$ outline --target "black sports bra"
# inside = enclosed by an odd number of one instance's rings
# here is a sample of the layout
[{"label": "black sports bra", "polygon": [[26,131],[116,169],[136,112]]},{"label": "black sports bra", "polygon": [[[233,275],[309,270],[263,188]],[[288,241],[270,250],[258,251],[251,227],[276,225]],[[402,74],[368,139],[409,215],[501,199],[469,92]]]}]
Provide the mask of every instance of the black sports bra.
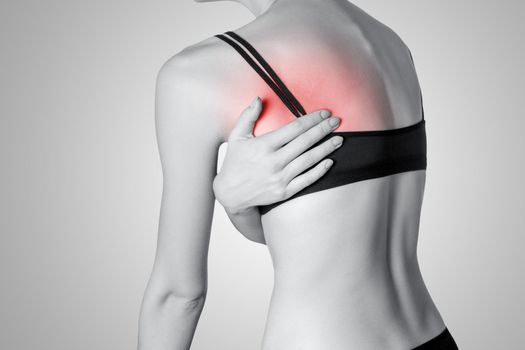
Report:
[{"label": "black sports bra", "polygon": [[[259,210],[262,215],[281,204],[294,198],[311,193],[363,180],[377,178],[397,173],[423,169],[427,168],[425,120],[423,111],[423,119],[415,124],[405,127],[393,129],[365,131],[333,131],[308,149],[311,149],[337,134],[344,138],[342,146],[332,152],[329,156],[334,162],[328,171],[318,180],[287,199],[269,205],[259,206]],[[216,36],[230,45],[243,57],[274,91],[290,111],[298,118],[307,113],[270,66],[251,44],[234,32],[228,31],[223,34],[217,34]],[[244,46],[268,73],[268,76],[255,61],[243,50],[239,44]]]}]

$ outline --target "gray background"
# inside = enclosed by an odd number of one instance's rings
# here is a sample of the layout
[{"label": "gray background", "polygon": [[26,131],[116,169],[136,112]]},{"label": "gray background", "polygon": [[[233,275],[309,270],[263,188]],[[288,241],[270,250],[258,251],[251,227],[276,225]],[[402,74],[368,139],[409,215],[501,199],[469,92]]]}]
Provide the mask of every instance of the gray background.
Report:
[{"label": "gray background", "polygon": [[[254,18],[243,6],[230,2],[198,4],[188,0],[138,2],[111,0],[70,1],[3,0],[0,5],[0,277],[0,349],[130,349],[136,347],[137,319],[142,295],[152,266],[161,193],[161,174],[154,129],[154,82],[161,64],[180,49],[210,36],[242,25]],[[428,130],[429,163],[419,242],[419,258],[425,281],[451,332],[462,349],[520,349],[525,321],[523,266],[524,169],[522,165],[525,125],[523,88],[525,51],[522,1],[426,1],[412,0],[394,1],[362,0],[354,2],[398,32],[412,49],[423,90]],[[219,204],[214,219],[209,262],[209,293],[192,349],[256,349],[260,344],[272,283],[272,266],[266,249],[237,235]]]}]

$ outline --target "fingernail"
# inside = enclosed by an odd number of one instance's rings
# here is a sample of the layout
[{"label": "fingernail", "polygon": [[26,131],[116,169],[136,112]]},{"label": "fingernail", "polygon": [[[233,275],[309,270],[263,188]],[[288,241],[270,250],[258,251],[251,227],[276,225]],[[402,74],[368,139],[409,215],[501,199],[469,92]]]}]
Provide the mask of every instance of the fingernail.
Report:
[{"label": "fingernail", "polygon": [[327,159],[325,163],[325,167],[326,169],[330,168],[333,164],[333,160],[331,159]]},{"label": "fingernail", "polygon": [[325,119],[329,117],[331,113],[329,112],[331,111],[325,110],[321,110],[320,114],[323,119]]},{"label": "fingernail", "polygon": [[342,145],[343,139],[341,136],[337,136],[333,138],[332,137],[332,141],[333,145],[338,146]]},{"label": "fingernail", "polygon": [[329,124],[334,127],[338,125],[340,122],[340,118],[336,117],[332,117],[331,119],[330,117]]}]

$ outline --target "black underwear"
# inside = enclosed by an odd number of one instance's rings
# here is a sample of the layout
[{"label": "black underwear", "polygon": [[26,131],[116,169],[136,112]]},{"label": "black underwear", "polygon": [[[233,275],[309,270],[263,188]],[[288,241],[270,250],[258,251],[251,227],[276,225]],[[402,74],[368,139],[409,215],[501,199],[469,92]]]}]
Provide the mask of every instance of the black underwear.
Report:
[{"label": "black underwear", "polygon": [[458,346],[447,328],[437,336],[422,344],[411,350],[458,350]]}]

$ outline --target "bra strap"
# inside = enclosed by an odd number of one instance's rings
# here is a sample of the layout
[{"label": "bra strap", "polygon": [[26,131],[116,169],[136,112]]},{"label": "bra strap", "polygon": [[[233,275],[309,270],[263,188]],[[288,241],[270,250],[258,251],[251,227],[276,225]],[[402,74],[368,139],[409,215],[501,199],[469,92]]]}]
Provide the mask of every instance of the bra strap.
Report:
[{"label": "bra strap", "polygon": [[225,32],[243,45],[256,59],[263,67],[277,84],[281,89],[287,97],[294,105],[301,114],[302,115],[307,114],[304,108],[286,86],[264,58],[260,54],[251,44],[235,32],[231,31]]},{"label": "bra strap", "polygon": [[306,114],[305,110],[292,94],[266,61],[248,42],[233,32],[229,31],[228,34],[241,42],[247,49],[259,62],[268,72],[268,74],[272,77],[271,79],[252,58],[242,49],[240,45],[225,35],[220,34],[214,36],[224,41],[234,48],[261,77],[270,87],[282,101],[291,112],[297,117],[299,117]]}]

